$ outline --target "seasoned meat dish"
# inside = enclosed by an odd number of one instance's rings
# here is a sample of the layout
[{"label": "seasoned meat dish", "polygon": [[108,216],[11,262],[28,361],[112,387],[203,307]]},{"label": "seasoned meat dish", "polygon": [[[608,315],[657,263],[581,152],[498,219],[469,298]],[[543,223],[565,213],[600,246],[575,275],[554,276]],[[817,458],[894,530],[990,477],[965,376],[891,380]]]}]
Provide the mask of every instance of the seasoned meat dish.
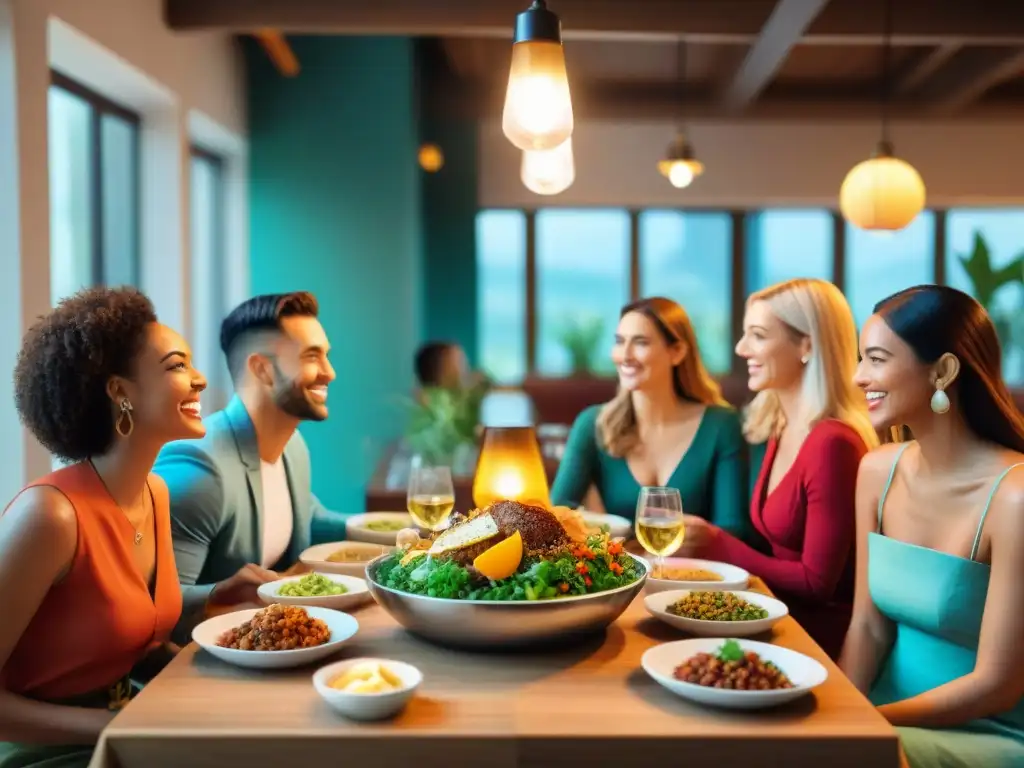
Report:
[{"label": "seasoned meat dish", "polygon": [[512,501],[500,501],[491,505],[479,514],[451,527],[435,539],[433,551],[439,557],[449,557],[465,567],[471,566],[475,558],[492,546],[519,531],[526,554],[546,552],[569,545],[572,541],[554,514],[542,507],[527,505]]}]

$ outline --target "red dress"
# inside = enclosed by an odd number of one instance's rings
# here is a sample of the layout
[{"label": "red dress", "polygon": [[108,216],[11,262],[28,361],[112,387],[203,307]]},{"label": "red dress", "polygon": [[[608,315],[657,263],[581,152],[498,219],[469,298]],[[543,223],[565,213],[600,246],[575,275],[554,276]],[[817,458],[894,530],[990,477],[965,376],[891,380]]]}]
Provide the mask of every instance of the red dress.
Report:
[{"label": "red dress", "polygon": [[788,605],[791,614],[833,659],[838,657],[850,622],[854,586],[855,492],[859,463],[868,448],[856,431],[838,420],[822,420],[811,429],[790,468],[770,495],[766,491],[779,441],[770,438],[751,501],[752,524],[771,546],[771,554],[761,553],[723,531],[718,531],[703,556],[738,566],[763,579],[770,589]]}]

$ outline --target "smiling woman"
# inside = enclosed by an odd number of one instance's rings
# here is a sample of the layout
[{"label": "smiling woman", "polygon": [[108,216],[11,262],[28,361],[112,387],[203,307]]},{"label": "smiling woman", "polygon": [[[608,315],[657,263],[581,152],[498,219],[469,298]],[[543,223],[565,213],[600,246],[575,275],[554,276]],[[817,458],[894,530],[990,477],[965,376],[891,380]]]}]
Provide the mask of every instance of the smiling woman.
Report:
[{"label": "smiling woman", "polygon": [[182,608],[174,562],[166,486],[151,471],[158,451],[167,441],[204,435],[197,399],[206,382],[192,366],[190,348],[176,332],[158,323],[150,300],[133,289],[94,288],[71,296],[38,321],[27,333],[15,369],[16,406],[23,422],[41,443],[70,465],[34,482],[16,496],[0,519],[0,601],[5,607],[5,620],[0,628],[0,666],[5,670],[0,698],[0,739],[19,740],[0,742],[0,764],[85,766],[101,730],[133,694],[132,672],[158,649],[173,650],[166,642]]},{"label": "smiling woman", "polygon": [[606,511],[633,520],[641,486],[670,486],[679,489],[685,511],[712,520],[721,527],[743,538],[746,534],[746,455],[737,413],[723,400],[718,386],[704,368],[692,325],[683,307],[667,298],[653,297],[627,305],[621,312],[612,355],[619,377],[619,392],[609,404],[584,410],[573,425],[551,494],[555,505],[575,506],[581,503],[589,487],[596,487]]}]

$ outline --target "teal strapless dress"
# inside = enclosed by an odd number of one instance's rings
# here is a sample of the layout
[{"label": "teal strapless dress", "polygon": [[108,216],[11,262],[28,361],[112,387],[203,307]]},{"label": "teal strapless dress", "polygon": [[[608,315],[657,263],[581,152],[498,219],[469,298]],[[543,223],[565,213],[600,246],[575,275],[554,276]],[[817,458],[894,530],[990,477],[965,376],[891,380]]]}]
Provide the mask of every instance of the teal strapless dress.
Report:
[{"label": "teal strapless dress", "polygon": [[[870,593],[878,610],[895,624],[895,643],[868,696],[877,707],[916,696],[970,673],[975,666],[983,613],[989,584],[990,566],[975,560],[982,526],[995,490],[1009,469],[996,481],[982,514],[970,560],[871,533],[868,540],[868,574]],[[1024,702],[1020,702],[1010,711],[947,729],[897,728],[911,768],[1024,768]],[[882,509],[902,451],[900,450],[879,504],[879,532],[882,527]]]}]

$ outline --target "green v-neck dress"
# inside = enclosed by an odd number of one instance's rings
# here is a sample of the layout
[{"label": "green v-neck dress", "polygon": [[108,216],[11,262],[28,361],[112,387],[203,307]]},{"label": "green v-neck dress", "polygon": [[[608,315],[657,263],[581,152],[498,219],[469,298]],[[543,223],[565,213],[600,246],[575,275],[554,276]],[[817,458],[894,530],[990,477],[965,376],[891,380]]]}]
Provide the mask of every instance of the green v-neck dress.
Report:
[{"label": "green v-neck dress", "polygon": [[[868,577],[870,594],[878,610],[895,624],[895,641],[868,696],[877,707],[917,696],[970,673],[976,665],[978,644],[989,584],[991,566],[976,560],[982,530],[992,499],[1003,478],[1020,463],[1005,470],[994,483],[980,519],[969,559],[889,538],[882,533],[883,507],[905,445],[898,452],[878,506],[878,532],[868,534]],[[1019,701],[1011,710],[952,728],[897,728],[911,768],[1021,768],[1024,764],[1024,701]]]},{"label": "green v-neck dress", "polygon": [[[665,485],[679,490],[685,513],[704,518],[741,539],[748,539],[750,526],[747,446],[742,436],[740,415],[727,407],[707,406],[690,446]],[[557,505],[580,506],[591,484],[598,490],[606,512],[634,520],[640,488],[625,459],[610,456],[599,444],[596,423],[601,406],[591,406],[578,416],[571,430],[551,493],[552,502]]]}]

